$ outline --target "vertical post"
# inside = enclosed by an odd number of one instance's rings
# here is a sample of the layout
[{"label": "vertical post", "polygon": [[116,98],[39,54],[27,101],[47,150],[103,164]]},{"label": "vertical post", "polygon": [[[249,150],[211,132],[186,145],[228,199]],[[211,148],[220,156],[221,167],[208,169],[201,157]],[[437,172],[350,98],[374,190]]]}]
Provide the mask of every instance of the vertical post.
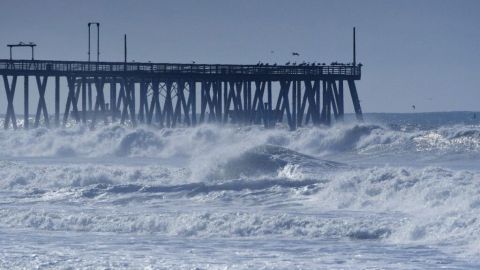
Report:
[{"label": "vertical post", "polygon": [[116,84],[115,82],[111,82],[110,85],[110,111],[112,119],[112,121],[113,123],[116,119],[117,110],[116,101]]},{"label": "vertical post", "polygon": [[270,81],[268,81],[268,90],[267,88],[268,94],[268,104],[267,117],[268,127],[270,127],[272,123],[272,114],[273,116],[272,109],[272,105],[273,107],[272,100],[272,82]]},{"label": "vertical post", "polygon": [[315,102],[316,106],[315,107],[315,113],[317,116],[317,123],[315,124],[319,124],[321,121],[320,111],[321,107],[320,99],[321,85],[322,81],[317,81],[318,83],[317,87],[315,90]]},{"label": "vertical post", "polygon": [[353,65],[356,66],[356,30],[354,26],[353,31]]},{"label": "vertical post", "polygon": [[230,104],[228,101],[229,101],[228,96],[228,90],[229,82],[227,81],[222,82],[224,83],[223,87],[224,87],[224,107],[224,112],[223,121],[225,124],[228,120],[228,116]]},{"label": "vertical post", "polygon": [[189,93],[189,98],[191,98],[192,114],[192,125],[195,126],[197,122],[196,115],[196,83],[195,81],[191,81],[189,86],[190,94]]},{"label": "vertical post", "polygon": [[88,23],[88,62],[90,62],[91,58],[90,60],[91,50],[91,23]]},{"label": "vertical post", "polygon": [[303,116],[303,111],[301,110],[302,96],[301,85],[302,81],[300,80],[298,81],[297,82],[297,126],[301,126],[301,124]]},{"label": "vertical post", "polygon": [[130,84],[130,92],[131,96],[130,97],[131,105],[132,111],[131,109],[132,117],[132,124],[133,122],[136,127],[137,118],[136,117],[136,93],[135,86],[135,82],[132,78],[132,80]]},{"label": "vertical post", "polygon": [[82,121],[85,125],[86,121],[87,105],[87,96],[86,81],[84,76],[82,79],[81,85],[82,83]]},{"label": "vertical post", "polygon": [[127,36],[128,35],[124,34],[124,63],[128,62],[127,61]]},{"label": "vertical post", "polygon": [[248,121],[248,125],[249,124],[251,123],[252,115],[252,110],[253,112],[252,106],[252,102],[251,85],[251,81],[248,81],[247,88],[247,96],[248,108],[248,112],[246,120]]},{"label": "vertical post", "polygon": [[354,106],[354,108],[356,115],[357,120],[362,121],[363,119],[363,117],[360,102],[356,88],[353,80],[348,80],[349,89],[351,94],[352,101]]},{"label": "vertical post", "polygon": [[56,127],[59,127],[60,123],[60,78],[61,77],[57,76],[55,78],[55,123]]},{"label": "vertical post", "polygon": [[88,82],[87,87],[88,85],[88,96],[87,94],[88,100],[88,111],[91,112],[92,110],[93,97],[92,96],[92,87],[91,82]]},{"label": "vertical post", "polygon": [[292,129],[295,130],[297,126],[297,104],[296,99],[297,101],[297,83],[298,82],[294,81],[292,83],[292,98],[291,96],[292,102]]},{"label": "vertical post", "polygon": [[100,53],[99,49],[100,43],[100,23],[97,23],[97,62],[99,62],[99,57]]},{"label": "vertical post", "polygon": [[24,76],[24,128],[27,129],[29,128],[29,87],[29,80],[28,76]]},{"label": "vertical post", "polygon": [[338,107],[339,119],[342,120],[344,119],[344,89],[343,80],[339,80],[339,92],[336,99]]},{"label": "vertical post", "polygon": [[10,60],[12,60],[12,46],[9,46],[10,52]]},{"label": "vertical post", "polygon": [[31,46],[32,54],[32,60],[34,60],[34,46]]}]

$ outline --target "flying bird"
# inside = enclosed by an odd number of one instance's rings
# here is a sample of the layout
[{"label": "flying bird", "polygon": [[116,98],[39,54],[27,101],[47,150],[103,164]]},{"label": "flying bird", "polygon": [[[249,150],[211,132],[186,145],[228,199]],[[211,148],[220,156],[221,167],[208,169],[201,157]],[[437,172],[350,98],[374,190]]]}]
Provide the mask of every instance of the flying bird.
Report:
[{"label": "flying bird", "polygon": [[416,108],[416,106],[414,105],[412,105],[413,110],[417,109]]},{"label": "flying bird", "polygon": [[292,52],[292,56],[299,56],[301,55],[297,52]]}]

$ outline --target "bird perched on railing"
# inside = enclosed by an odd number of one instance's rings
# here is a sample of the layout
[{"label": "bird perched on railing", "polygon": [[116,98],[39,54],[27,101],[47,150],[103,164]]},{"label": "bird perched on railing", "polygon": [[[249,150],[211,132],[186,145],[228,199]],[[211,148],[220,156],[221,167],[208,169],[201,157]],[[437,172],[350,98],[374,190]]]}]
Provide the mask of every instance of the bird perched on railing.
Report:
[{"label": "bird perched on railing", "polygon": [[285,64],[287,66],[289,66],[290,65],[290,61]]}]

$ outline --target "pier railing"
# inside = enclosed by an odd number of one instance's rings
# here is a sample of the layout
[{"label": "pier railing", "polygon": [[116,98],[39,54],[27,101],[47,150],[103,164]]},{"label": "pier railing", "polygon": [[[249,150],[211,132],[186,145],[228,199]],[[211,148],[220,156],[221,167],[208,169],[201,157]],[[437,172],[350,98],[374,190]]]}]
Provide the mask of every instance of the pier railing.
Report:
[{"label": "pier railing", "polygon": [[360,79],[361,73],[361,65],[356,66],[344,64],[330,65],[239,65],[213,64],[187,64],[167,63],[103,62],[69,61],[33,60],[6,60],[4,59],[0,61],[0,73],[22,72],[60,73],[85,73],[89,74],[100,73],[104,73],[112,74],[117,73],[125,75],[125,73],[148,75],[173,74],[208,75],[290,75],[321,76],[345,76],[351,79]]}]

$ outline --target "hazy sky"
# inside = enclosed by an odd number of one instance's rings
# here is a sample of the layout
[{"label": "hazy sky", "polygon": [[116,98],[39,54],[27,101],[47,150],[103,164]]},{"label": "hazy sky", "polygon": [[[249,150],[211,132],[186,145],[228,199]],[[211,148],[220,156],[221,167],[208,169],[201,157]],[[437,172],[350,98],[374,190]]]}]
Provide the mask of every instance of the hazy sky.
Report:
[{"label": "hazy sky", "polygon": [[[0,58],[9,58],[7,43],[23,41],[37,42],[36,59],[87,60],[87,22],[98,20],[101,24],[101,61],[123,61],[123,33],[128,34],[129,58],[138,61],[167,62],[240,63],[251,64],[259,61],[283,63],[294,59],[290,52],[295,51],[301,54],[295,61],[350,62],[352,57],[351,31],[353,26],[357,26],[357,59],[364,64],[362,79],[357,85],[364,112],[410,112],[414,103],[419,111],[480,110],[480,1],[319,1],[275,1],[271,0],[253,1],[199,1],[150,1],[102,0],[92,1],[44,0],[40,1],[0,0]],[[18,58],[30,58],[28,49],[19,49],[13,55]]]}]

